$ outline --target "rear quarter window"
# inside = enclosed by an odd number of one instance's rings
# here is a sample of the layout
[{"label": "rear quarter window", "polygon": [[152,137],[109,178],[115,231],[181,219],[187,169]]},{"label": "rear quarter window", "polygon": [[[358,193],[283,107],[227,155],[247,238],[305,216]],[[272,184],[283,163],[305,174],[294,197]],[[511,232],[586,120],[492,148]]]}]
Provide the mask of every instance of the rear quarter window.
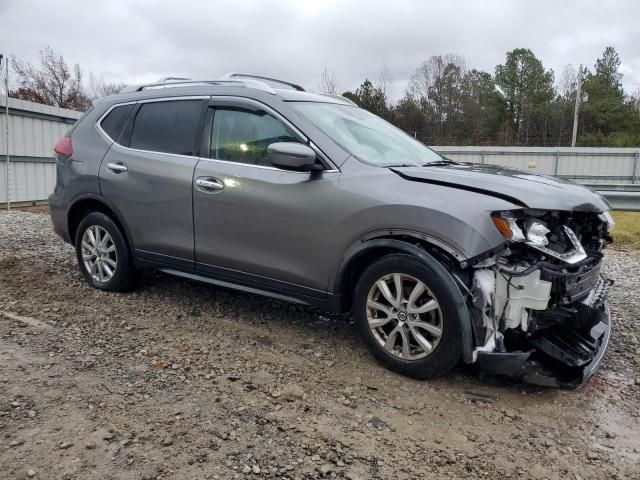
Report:
[{"label": "rear quarter window", "polygon": [[140,108],[135,119],[131,135],[130,148],[165,153],[187,155],[195,155],[198,140],[203,101],[199,100],[175,100],[144,103]]},{"label": "rear quarter window", "polygon": [[112,140],[117,141],[120,132],[125,124],[128,117],[135,105],[131,104],[129,105],[124,105],[113,108],[103,120],[100,124],[102,129]]}]

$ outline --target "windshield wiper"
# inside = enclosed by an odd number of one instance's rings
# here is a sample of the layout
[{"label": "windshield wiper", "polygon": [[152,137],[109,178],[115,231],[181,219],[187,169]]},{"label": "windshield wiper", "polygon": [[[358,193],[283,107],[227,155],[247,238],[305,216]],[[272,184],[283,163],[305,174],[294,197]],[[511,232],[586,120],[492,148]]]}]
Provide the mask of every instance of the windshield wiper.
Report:
[{"label": "windshield wiper", "polygon": [[441,159],[443,160],[439,160],[426,163],[421,166],[433,166],[452,165],[458,165],[461,163],[452,160],[446,159]]}]

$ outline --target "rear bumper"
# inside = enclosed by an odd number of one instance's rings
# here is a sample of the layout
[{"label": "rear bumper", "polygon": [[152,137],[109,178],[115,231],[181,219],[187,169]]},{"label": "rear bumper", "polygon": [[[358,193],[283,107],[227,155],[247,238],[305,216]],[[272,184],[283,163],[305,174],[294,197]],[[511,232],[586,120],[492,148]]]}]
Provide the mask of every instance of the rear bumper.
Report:
[{"label": "rear bumper", "polygon": [[48,197],[49,209],[50,215],[54,232],[60,236],[66,243],[73,243],[68,232],[68,226],[66,210],[62,204],[61,200],[55,192]]},{"label": "rear bumper", "polygon": [[[587,332],[570,332],[561,338],[562,342],[554,344],[550,341],[545,345],[544,350],[535,347],[528,351],[496,353],[478,352],[478,365],[488,373],[509,376],[530,384],[553,387],[575,388],[585,384],[601,365],[608,347],[611,330],[611,314],[609,305],[605,300],[594,307],[588,307],[597,318],[597,322]],[[576,358],[573,354],[578,351],[583,357],[583,362],[577,367],[575,362]],[[588,355],[588,359],[584,360],[584,355]]]}]

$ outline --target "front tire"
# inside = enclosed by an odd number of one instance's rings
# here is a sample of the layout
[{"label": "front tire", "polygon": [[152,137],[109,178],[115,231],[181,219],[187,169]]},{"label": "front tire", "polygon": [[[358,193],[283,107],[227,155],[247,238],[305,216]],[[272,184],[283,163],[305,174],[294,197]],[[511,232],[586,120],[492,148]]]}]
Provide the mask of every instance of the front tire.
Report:
[{"label": "front tire", "polygon": [[121,292],[130,290],[134,282],[134,270],[128,246],[120,229],[110,217],[101,212],[92,212],[83,218],[77,229],[75,241],[76,252],[79,266],[82,273],[88,284],[95,288],[108,291],[116,291]]},{"label": "front tire", "polygon": [[429,256],[433,264],[405,254],[392,254],[381,258],[367,268],[361,276],[356,287],[353,302],[353,313],[362,337],[372,354],[388,368],[402,374],[419,379],[430,379],[446,374],[460,361],[462,354],[462,337],[456,305],[456,295],[461,295],[449,278],[443,277],[448,274],[436,260]]}]

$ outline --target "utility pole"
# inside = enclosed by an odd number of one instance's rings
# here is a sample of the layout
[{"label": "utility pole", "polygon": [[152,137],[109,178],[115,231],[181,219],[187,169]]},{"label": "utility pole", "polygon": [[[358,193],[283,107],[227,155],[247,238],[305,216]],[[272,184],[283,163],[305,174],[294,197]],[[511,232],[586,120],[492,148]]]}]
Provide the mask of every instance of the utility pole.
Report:
[{"label": "utility pole", "polygon": [[7,210],[10,210],[9,186],[10,185],[9,178],[10,163],[9,148],[9,107],[8,103],[9,89],[9,81],[8,58],[4,58],[4,56],[0,53],[0,70],[4,60],[5,72],[5,143],[6,165],[5,175],[6,185],[6,202]]},{"label": "utility pole", "polygon": [[579,107],[581,99],[581,91],[582,69],[582,65],[580,65],[578,74],[577,79],[577,83],[576,98],[574,112],[573,128],[572,137],[571,148],[575,147],[577,134],[578,121]]}]

